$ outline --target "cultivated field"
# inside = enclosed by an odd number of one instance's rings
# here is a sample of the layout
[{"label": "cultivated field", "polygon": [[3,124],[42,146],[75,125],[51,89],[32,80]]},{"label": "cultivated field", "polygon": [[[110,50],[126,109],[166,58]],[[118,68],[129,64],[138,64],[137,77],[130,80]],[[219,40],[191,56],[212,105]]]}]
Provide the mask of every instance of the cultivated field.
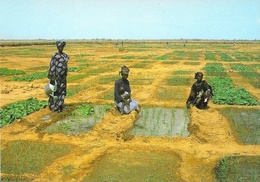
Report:
[{"label": "cultivated field", "polygon": [[[237,42],[236,46],[229,42],[201,42],[197,41],[179,42],[126,41],[122,42],[110,41],[85,41],[78,42],[68,41],[64,51],[69,55],[68,92],[65,102],[67,109],[61,113],[51,113],[46,106],[47,97],[43,89],[48,81],[46,77],[51,56],[56,50],[55,42],[50,41],[37,45],[11,45],[0,47],[1,91],[1,180],[7,181],[191,181],[260,181],[260,115],[259,111],[260,93],[260,42]],[[120,78],[119,72],[122,65],[127,65],[130,69],[129,79],[133,98],[137,100],[141,106],[141,113],[135,111],[127,115],[121,115],[115,110],[113,98],[114,81]],[[187,110],[185,105],[196,71],[203,71],[205,80],[213,87],[214,95],[207,110],[200,110],[194,107]],[[141,128],[147,127],[144,135],[140,132],[130,132],[134,126]],[[181,131],[174,134],[173,130],[180,125],[185,126]],[[177,113],[184,113],[182,118]]]}]

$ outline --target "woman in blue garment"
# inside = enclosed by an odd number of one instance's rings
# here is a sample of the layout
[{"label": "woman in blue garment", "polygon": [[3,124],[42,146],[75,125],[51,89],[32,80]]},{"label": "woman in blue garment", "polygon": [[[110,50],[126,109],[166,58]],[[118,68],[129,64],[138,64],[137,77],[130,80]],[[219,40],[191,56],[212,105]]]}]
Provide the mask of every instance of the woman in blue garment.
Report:
[{"label": "woman in blue garment", "polygon": [[50,79],[50,83],[54,84],[56,82],[57,89],[54,93],[54,96],[50,96],[48,102],[49,109],[53,112],[60,112],[64,109],[63,107],[64,101],[66,94],[67,81],[66,80],[68,69],[67,65],[69,58],[67,54],[63,52],[64,46],[65,48],[66,42],[64,41],[57,41],[56,44],[58,51],[59,52],[54,53],[52,56],[48,73],[48,78]]},{"label": "woman in blue garment", "polygon": [[[131,93],[130,84],[127,78],[128,78],[129,72],[130,72],[129,67],[128,69],[125,65],[121,67],[121,71],[118,73],[121,75],[121,79],[119,79],[115,81],[114,92],[114,100],[116,105],[119,112],[124,114],[128,114],[132,111],[134,110],[138,111],[138,102],[134,99],[131,98]],[[120,92],[120,91],[123,86],[124,90],[125,91],[129,93],[131,99],[130,100],[130,109],[127,108],[127,106],[124,106],[124,108],[122,111],[122,105],[124,100],[121,95]]]}]

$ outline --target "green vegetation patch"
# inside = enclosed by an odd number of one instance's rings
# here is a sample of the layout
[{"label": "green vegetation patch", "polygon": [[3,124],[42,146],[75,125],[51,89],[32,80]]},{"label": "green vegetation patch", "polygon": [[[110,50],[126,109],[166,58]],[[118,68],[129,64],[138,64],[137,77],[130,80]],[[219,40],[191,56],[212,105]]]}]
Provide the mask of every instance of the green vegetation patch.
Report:
[{"label": "green vegetation patch", "polygon": [[249,66],[248,66],[241,64],[231,64],[231,67],[232,69],[237,71],[244,77],[256,88],[260,88],[260,73],[259,73]]},{"label": "green vegetation patch", "polygon": [[120,59],[122,57],[118,55],[112,55],[110,56],[103,57],[101,58],[112,59]]},{"label": "green vegetation patch", "polygon": [[251,64],[250,67],[251,67],[255,70],[258,71],[256,70],[260,70],[260,64]]},{"label": "green vegetation patch", "polygon": [[253,144],[255,145],[260,144],[260,114],[259,110],[255,109],[250,109],[230,108],[224,108],[226,109],[221,109],[220,112],[226,117],[227,117],[230,122],[231,128],[233,129],[237,139],[240,143],[247,144]]},{"label": "green vegetation patch", "polygon": [[30,74],[29,74],[22,76],[14,76],[10,79],[13,81],[25,81],[30,82],[34,80],[45,78],[47,78],[47,71],[43,72],[37,72]]},{"label": "green vegetation patch", "polygon": [[253,52],[252,55],[254,61],[260,61],[260,58],[259,51],[257,52]]},{"label": "green vegetation patch", "polygon": [[260,167],[259,169],[260,163],[260,156],[226,156],[219,161],[217,165],[214,169],[217,180],[221,182],[226,182],[243,181],[248,182],[246,181],[255,182],[260,181]]},{"label": "green vegetation patch", "polygon": [[114,83],[118,78],[119,80],[119,76],[117,75],[105,75],[107,76],[103,76],[99,77],[98,82],[98,83],[103,84],[108,84],[112,82],[113,82],[114,85]]},{"label": "green vegetation patch", "polygon": [[81,70],[79,67],[69,67],[68,70],[68,72],[77,72]]},{"label": "green vegetation patch", "polygon": [[217,60],[216,57],[216,55],[214,53],[210,52],[206,52],[205,54],[204,52],[205,58],[205,60],[213,60],[213,61]]},{"label": "green vegetation patch", "polygon": [[200,62],[195,61],[197,62],[193,61],[187,61],[189,62],[184,62],[185,65],[200,65]]},{"label": "green vegetation patch", "polygon": [[138,57],[140,59],[144,59],[146,60],[151,59],[155,59],[156,55],[157,54],[151,54],[147,55]]},{"label": "green vegetation patch", "polygon": [[131,81],[131,85],[149,85],[153,83],[153,79],[151,78],[137,78],[139,79],[136,78]]},{"label": "green vegetation patch", "polygon": [[171,54],[166,54],[155,58],[155,60],[168,60],[171,56]]},{"label": "green vegetation patch", "polygon": [[186,99],[183,94],[185,92],[184,88],[174,87],[165,87],[167,88],[161,87],[160,90],[158,90],[156,94],[156,98],[163,101],[171,101],[175,100],[180,101],[180,100],[182,101]]},{"label": "green vegetation patch", "polygon": [[134,59],[135,57],[136,56],[129,55],[127,56],[120,57],[123,59]]},{"label": "green vegetation patch", "polygon": [[12,181],[20,181],[19,176],[15,178],[15,175],[30,174],[38,174],[47,166],[51,165],[54,160],[67,154],[72,150],[72,146],[49,143],[43,143],[31,141],[19,140],[18,141],[14,141],[8,144],[1,152],[1,172],[8,174],[12,174],[14,175],[13,179],[4,178],[3,180]]},{"label": "green vegetation patch", "polygon": [[167,85],[173,86],[184,85],[189,85],[191,84],[191,80],[190,77],[178,76],[174,76],[167,79]]},{"label": "green vegetation patch", "polygon": [[214,76],[223,77],[227,76],[226,67],[225,69],[222,65],[222,63],[207,63],[205,67],[204,68],[205,72],[206,70],[206,75],[209,76]]},{"label": "green vegetation patch", "polygon": [[70,89],[67,89],[67,92],[66,97],[70,97],[73,96],[81,91],[85,90],[89,87],[86,85],[78,85],[76,86],[72,86],[68,88]]},{"label": "green vegetation patch", "polygon": [[175,75],[187,75],[188,73],[188,76],[191,72],[192,71],[184,70],[177,70],[172,73]]},{"label": "green vegetation patch", "polygon": [[218,55],[220,56],[221,60],[228,62],[230,62],[234,61],[234,59],[225,53],[219,53]]},{"label": "green vegetation patch", "polygon": [[30,56],[31,57],[35,56],[40,57],[45,57],[45,53],[44,49],[34,48],[36,47],[25,46],[27,47],[23,47],[12,49],[5,50],[0,54],[7,55],[15,55],[21,57],[26,57]]},{"label": "green vegetation patch", "polygon": [[91,75],[99,75],[97,74],[108,72],[114,70],[115,68],[119,68],[123,65],[116,63],[112,63],[114,64],[108,64],[107,66],[107,64],[103,67],[102,67],[95,69],[88,70],[88,73]]},{"label": "green vegetation patch", "polygon": [[84,69],[90,66],[88,65],[90,64],[81,64],[79,65],[80,69]]},{"label": "green vegetation patch", "polygon": [[76,109],[70,113],[73,115],[76,115],[89,116],[94,114],[94,106],[89,104],[82,104],[77,106],[76,105]]},{"label": "green vegetation patch", "polygon": [[211,77],[213,78],[209,78],[209,84],[212,86],[214,94],[213,101],[216,104],[238,105],[257,105],[259,104],[257,100],[248,92],[243,88],[239,88],[235,86],[230,78],[218,77]]},{"label": "green vegetation patch", "polygon": [[76,57],[80,57],[91,56],[95,56],[92,54],[77,54],[73,55]]},{"label": "green vegetation patch", "polygon": [[75,62],[79,62],[82,63],[83,62],[84,63],[88,61],[85,59],[78,59],[76,60],[75,61]]},{"label": "green vegetation patch", "polygon": [[170,65],[179,63],[179,61],[169,60],[164,60],[163,59],[162,64],[169,64]]},{"label": "green vegetation patch", "polygon": [[188,55],[188,60],[198,60],[200,58],[201,54],[201,52],[197,52],[193,51],[194,52],[190,52]]},{"label": "green vegetation patch", "polygon": [[115,101],[114,100],[114,89],[110,89],[106,94],[104,94],[102,99],[107,100]]},{"label": "green vegetation patch", "polygon": [[177,173],[180,167],[180,159],[178,155],[173,153],[169,154],[162,154],[153,152],[149,152],[127,151],[117,151],[117,152],[103,156],[91,174],[83,178],[83,181],[99,182],[102,181],[134,181],[138,182],[153,181],[181,181],[181,180]]},{"label": "green vegetation patch", "polygon": [[0,109],[0,127],[2,127],[6,125],[11,123],[17,119],[23,118],[24,117],[47,106],[47,101],[40,101],[34,98],[30,98],[30,99],[22,101],[20,101],[10,104],[6,105],[5,107]]},{"label": "green vegetation patch", "polygon": [[177,60],[182,60],[186,58],[188,53],[184,51],[181,51],[177,50],[173,52],[174,56],[175,56],[174,59]]},{"label": "green vegetation patch", "polygon": [[83,73],[85,74],[80,74],[73,76],[69,76],[67,80],[68,82],[72,82],[77,81],[79,80],[87,77],[91,75],[88,73]]},{"label": "green vegetation patch", "polygon": [[34,67],[27,70],[32,70],[36,71],[41,70],[48,70],[49,68],[49,66],[36,66],[38,67]]},{"label": "green vegetation patch", "polygon": [[251,61],[250,58],[246,57],[249,56],[245,54],[247,53],[240,52],[236,52],[232,54],[233,58],[234,56],[236,60],[239,61]]},{"label": "green vegetation patch", "polygon": [[0,68],[0,75],[2,76],[17,75],[25,74],[25,72],[21,70],[14,69],[4,68]]},{"label": "green vegetation patch", "polygon": [[95,105],[87,103],[85,104],[81,104],[76,106],[75,110],[71,111],[68,116],[54,124],[48,127],[44,130],[44,132],[49,133],[60,133],[68,135],[73,135],[88,131],[90,130],[103,118],[107,111],[111,110],[111,105]]},{"label": "green vegetation patch", "polygon": [[150,65],[150,63],[146,62],[139,62],[141,63],[137,63],[131,66],[131,67],[136,68],[144,68]]}]

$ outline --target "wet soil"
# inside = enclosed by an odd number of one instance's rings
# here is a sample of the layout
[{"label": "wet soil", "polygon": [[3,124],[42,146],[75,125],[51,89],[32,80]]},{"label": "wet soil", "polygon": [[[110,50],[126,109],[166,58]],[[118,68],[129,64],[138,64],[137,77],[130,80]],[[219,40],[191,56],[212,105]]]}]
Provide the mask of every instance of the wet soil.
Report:
[{"label": "wet soil", "polygon": [[[229,124],[229,120],[220,113],[218,109],[225,109],[227,105],[217,105],[210,101],[208,110],[200,110],[194,107],[189,109],[190,121],[188,128],[190,135],[186,137],[174,136],[175,137],[137,136],[130,137],[123,132],[130,130],[139,118],[139,113],[134,111],[128,115],[121,115],[113,108],[88,132],[75,135],[67,135],[55,133],[50,134],[43,132],[50,125],[62,119],[73,106],[82,103],[90,102],[96,105],[105,104],[113,104],[113,99],[104,99],[104,95],[113,93],[114,80],[103,85],[99,83],[99,78],[119,75],[120,65],[127,65],[130,69],[129,79],[132,91],[132,97],[138,101],[141,107],[164,107],[169,108],[174,107],[185,108],[185,102],[189,94],[191,85],[168,86],[165,81],[174,71],[181,70],[191,71],[188,75],[192,81],[195,72],[202,71],[206,63],[215,61],[205,61],[203,53],[210,50],[229,53],[233,51],[256,52],[260,50],[260,45],[239,44],[229,49],[216,48],[206,43],[183,47],[175,42],[174,49],[164,44],[142,43],[149,48],[143,48],[139,45],[126,45],[122,49],[111,43],[101,44],[95,43],[88,45],[69,44],[69,41],[64,51],[70,56],[68,67],[77,67],[83,63],[76,60],[85,58],[89,67],[78,72],[69,73],[68,78],[79,74],[83,74],[91,70],[101,70],[110,66],[109,70],[88,76],[79,80],[68,82],[68,90],[76,85],[86,86],[85,90],[65,99],[65,103],[68,107],[67,111],[60,113],[51,113],[48,108],[43,109],[2,128],[1,129],[1,149],[5,148],[8,142],[21,139],[42,142],[72,145],[75,149],[69,154],[56,160],[38,175],[31,175],[32,181],[81,181],[89,176],[98,165],[100,160],[107,154],[116,154],[120,151],[125,151],[121,160],[128,164],[132,152],[147,152],[178,155],[178,165],[175,165],[178,178],[182,181],[216,181],[214,169],[219,160],[226,156],[260,156],[260,145],[245,145],[238,143]],[[6,81],[8,77],[1,77],[1,107],[14,102],[34,97],[40,100],[47,100],[43,90],[48,78],[27,82]],[[44,50],[44,54],[39,57],[36,55],[32,56],[6,55],[0,58],[0,66],[14,69],[25,70],[38,66],[48,66],[52,53],[56,51],[55,46],[32,46]],[[164,64],[164,60],[158,60],[154,58],[167,54],[172,54],[173,50],[198,51],[202,54],[196,61],[185,58],[177,60],[175,64]],[[260,101],[260,90],[254,87],[245,79],[241,75],[234,72],[228,72],[235,84],[245,88]],[[180,95],[171,100],[159,99],[157,94],[164,88],[174,90]],[[131,80],[148,79],[148,83],[131,84]],[[1,47],[2,50],[16,51],[18,47]],[[64,175],[64,166],[70,166],[73,170]],[[259,106],[231,106],[235,108],[259,108]],[[188,62],[200,62],[196,65],[186,64]],[[145,61],[145,67],[138,67],[143,61]],[[218,56],[218,62],[228,65],[228,63],[221,61]],[[78,54],[82,54],[83,58],[79,58]],[[246,64],[257,63],[253,61]],[[50,116],[42,120],[46,115]],[[207,74],[204,79],[207,79]]]}]

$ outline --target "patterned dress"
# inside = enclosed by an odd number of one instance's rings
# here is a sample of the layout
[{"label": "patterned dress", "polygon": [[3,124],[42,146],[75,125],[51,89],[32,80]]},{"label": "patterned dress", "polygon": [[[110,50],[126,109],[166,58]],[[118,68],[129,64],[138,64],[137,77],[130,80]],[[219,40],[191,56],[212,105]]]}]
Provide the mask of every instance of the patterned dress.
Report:
[{"label": "patterned dress", "polygon": [[69,58],[70,57],[66,54],[62,52],[63,53],[54,53],[50,62],[50,65],[48,74],[48,78],[51,80],[56,80],[57,84],[57,90],[54,94],[54,96],[56,96],[59,98],[55,101],[54,99],[51,95],[49,98],[48,103],[49,109],[53,112],[61,112],[63,108],[64,101],[66,94],[66,90],[67,84],[66,79],[68,70],[67,65]]}]

